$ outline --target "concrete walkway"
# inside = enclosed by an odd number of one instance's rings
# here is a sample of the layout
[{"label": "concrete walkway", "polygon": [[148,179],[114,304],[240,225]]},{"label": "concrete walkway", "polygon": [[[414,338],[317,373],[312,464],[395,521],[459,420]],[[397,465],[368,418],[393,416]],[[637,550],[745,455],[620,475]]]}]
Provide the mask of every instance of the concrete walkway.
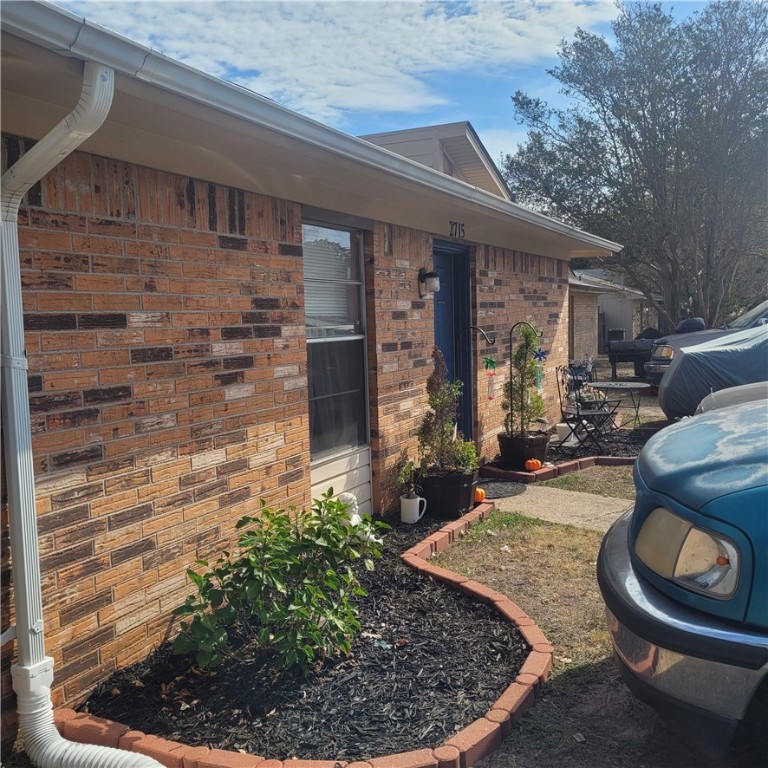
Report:
[{"label": "concrete walkway", "polygon": [[515,496],[494,499],[496,508],[505,512],[515,512],[550,522],[570,525],[605,532],[615,520],[631,506],[632,501],[580,492],[557,489],[530,484],[526,486],[525,491]]}]

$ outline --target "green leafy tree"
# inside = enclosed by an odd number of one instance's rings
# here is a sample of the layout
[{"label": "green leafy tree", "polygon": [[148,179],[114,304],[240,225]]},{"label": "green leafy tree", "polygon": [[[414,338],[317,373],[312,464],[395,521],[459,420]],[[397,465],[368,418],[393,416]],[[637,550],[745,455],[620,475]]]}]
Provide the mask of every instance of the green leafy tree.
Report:
[{"label": "green leafy tree", "polygon": [[543,416],[545,412],[545,405],[542,397],[537,390],[538,370],[537,361],[534,355],[539,345],[538,328],[527,323],[520,325],[520,340],[516,349],[512,352],[509,375],[503,386],[503,398],[501,407],[505,414],[504,427],[506,435],[518,434],[523,437],[527,435],[536,419]]},{"label": "green leafy tree", "polygon": [[713,326],[765,294],[767,281],[768,73],[766,58],[768,4],[736,1],[711,3],[699,14],[679,24],[657,4],[623,4],[613,27],[615,43],[581,29],[559,50],[560,64],[550,72],[573,103],[568,109],[557,110],[519,91],[512,98],[518,116],[530,129],[526,143],[504,161],[504,175],[522,203],[625,245],[606,265],[624,275],[628,284],[641,290],[671,325],[686,316],[700,316]]}]

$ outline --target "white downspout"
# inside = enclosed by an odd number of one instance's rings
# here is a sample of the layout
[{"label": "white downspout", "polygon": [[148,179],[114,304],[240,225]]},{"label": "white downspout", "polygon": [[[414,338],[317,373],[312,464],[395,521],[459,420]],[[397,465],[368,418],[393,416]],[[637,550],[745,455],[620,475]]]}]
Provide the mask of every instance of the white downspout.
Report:
[{"label": "white downspout", "polygon": [[53,682],[53,658],[45,656],[39,552],[37,532],[30,414],[25,355],[19,246],[17,224],[19,207],[26,192],[101,126],[110,110],[114,91],[114,70],[91,62],[85,64],[82,92],[76,108],[1,176],[2,206],[0,220],[2,247],[0,274],[0,350],[2,413],[8,496],[18,663],[12,666],[13,687],[17,697],[17,711],[26,751],[33,763],[44,768],[162,768],[161,764],[148,756],[116,749],[70,742],[61,736],[55,726],[50,689]]}]

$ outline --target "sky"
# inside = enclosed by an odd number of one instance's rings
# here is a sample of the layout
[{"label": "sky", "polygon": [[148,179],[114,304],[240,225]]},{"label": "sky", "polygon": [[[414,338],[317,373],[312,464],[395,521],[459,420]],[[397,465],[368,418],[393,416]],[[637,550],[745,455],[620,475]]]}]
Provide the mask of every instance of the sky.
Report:
[{"label": "sky", "polygon": [[[255,0],[214,2],[199,0],[152,0],[145,2],[118,0],[54,0],[54,4],[211,75],[244,86],[293,110],[353,136],[468,120],[473,126],[493,160],[513,151],[526,137],[526,128],[516,122],[511,97],[517,89],[555,105],[561,104],[557,83],[546,71],[556,65],[560,41],[572,39],[577,27],[611,38],[610,23],[619,12],[612,0],[449,0],[390,2],[378,0],[324,0],[320,2]],[[701,10],[706,3],[685,0],[661,5],[679,19]]]}]

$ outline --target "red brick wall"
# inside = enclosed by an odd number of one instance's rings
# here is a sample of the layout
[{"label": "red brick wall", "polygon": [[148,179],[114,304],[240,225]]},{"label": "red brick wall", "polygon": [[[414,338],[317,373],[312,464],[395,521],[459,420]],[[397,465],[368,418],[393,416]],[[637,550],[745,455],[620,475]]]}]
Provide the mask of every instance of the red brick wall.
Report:
[{"label": "red brick wall", "polygon": [[[391,485],[392,468],[404,448],[415,458],[417,445],[415,435],[426,407],[425,381],[432,369],[431,353],[434,342],[434,302],[430,299],[419,300],[417,278],[419,267],[432,265],[432,238],[426,233],[380,224],[375,229],[366,263],[369,347],[369,382],[372,404],[371,419],[375,509],[391,509],[398,495]],[[544,331],[541,344],[549,353],[545,367],[544,393],[549,421],[560,420],[554,369],[568,360],[568,265],[564,261],[507,249],[478,245],[471,249],[472,300],[471,323],[497,336],[495,345],[489,347],[479,334],[473,334],[475,385],[475,438],[483,460],[492,461],[498,451],[496,435],[502,428],[501,387],[509,369],[509,331],[514,323],[528,318]],[[487,398],[487,376],[482,362],[487,355],[497,360],[494,400]]]},{"label": "red brick wall", "polygon": [[[490,246],[478,246],[474,251],[474,269],[476,284],[474,292],[473,323],[496,335],[496,345],[488,347],[480,335],[475,334],[476,406],[477,442],[482,458],[490,462],[498,452],[496,435],[502,430],[504,414],[501,408],[503,383],[509,372],[510,346],[509,332],[513,325],[522,320],[532,321],[542,331],[541,348],[549,353],[546,361],[543,388],[548,420],[553,423],[559,420],[559,408],[554,367],[567,363],[568,356],[568,264],[564,261],[533,254]],[[482,364],[485,356],[493,356],[497,362],[493,401],[487,398],[487,375]],[[520,338],[515,334],[513,348]]]},{"label": "red brick wall", "polygon": [[[78,153],[49,173],[21,208],[19,229],[47,646],[56,663],[54,701],[59,704],[77,699],[112,669],[144,657],[171,629],[170,612],[190,589],[183,570],[197,558],[210,556],[232,540],[236,520],[262,498],[279,505],[310,503],[306,362],[299,205]],[[19,151],[19,143],[9,137],[4,143],[6,164]],[[13,619],[4,608],[3,629]],[[3,583],[9,582],[6,556]]]},{"label": "red brick wall", "polygon": [[417,275],[420,268],[432,264],[432,238],[429,234],[401,227],[379,223],[374,226],[370,248],[366,253],[366,291],[368,322],[368,356],[371,408],[370,415],[374,508],[380,510],[392,509],[400,492],[392,483],[393,468],[401,452],[406,449],[412,458],[417,457],[417,442],[415,436],[426,406],[426,379],[432,369],[431,355],[434,342],[434,304],[432,300],[419,298]]},{"label": "red brick wall", "polygon": [[[189,590],[183,569],[232,543],[234,522],[263,499],[281,505],[310,503],[309,453],[300,207],[295,204],[76,152],[32,190],[20,212],[20,238],[47,646],[56,663],[55,703],[74,702],[117,667],[138,660],[173,631],[170,612]],[[391,482],[392,468],[403,447],[416,454],[415,434],[426,406],[425,380],[431,369],[434,303],[418,297],[417,270],[432,263],[431,234],[378,222],[365,238],[369,387],[374,509],[391,510],[397,496]],[[532,319],[546,331],[541,345],[550,351],[548,371],[567,359],[567,265],[554,259],[479,245],[472,249],[472,322],[499,336],[492,349],[475,335],[476,436],[484,458],[492,460],[501,423],[500,386],[508,367],[510,326],[521,319]],[[488,401],[482,360],[487,353],[498,359],[496,398]],[[11,622],[8,553],[3,546],[3,629]],[[4,168],[23,150],[22,141],[4,139]],[[551,416],[555,414],[553,374],[544,383]]]},{"label": "red brick wall", "polygon": [[585,360],[591,356],[596,359],[598,352],[598,340],[599,336],[598,323],[598,297],[596,293],[574,290],[570,290],[570,311],[572,347],[570,354],[571,359],[578,360]]}]

